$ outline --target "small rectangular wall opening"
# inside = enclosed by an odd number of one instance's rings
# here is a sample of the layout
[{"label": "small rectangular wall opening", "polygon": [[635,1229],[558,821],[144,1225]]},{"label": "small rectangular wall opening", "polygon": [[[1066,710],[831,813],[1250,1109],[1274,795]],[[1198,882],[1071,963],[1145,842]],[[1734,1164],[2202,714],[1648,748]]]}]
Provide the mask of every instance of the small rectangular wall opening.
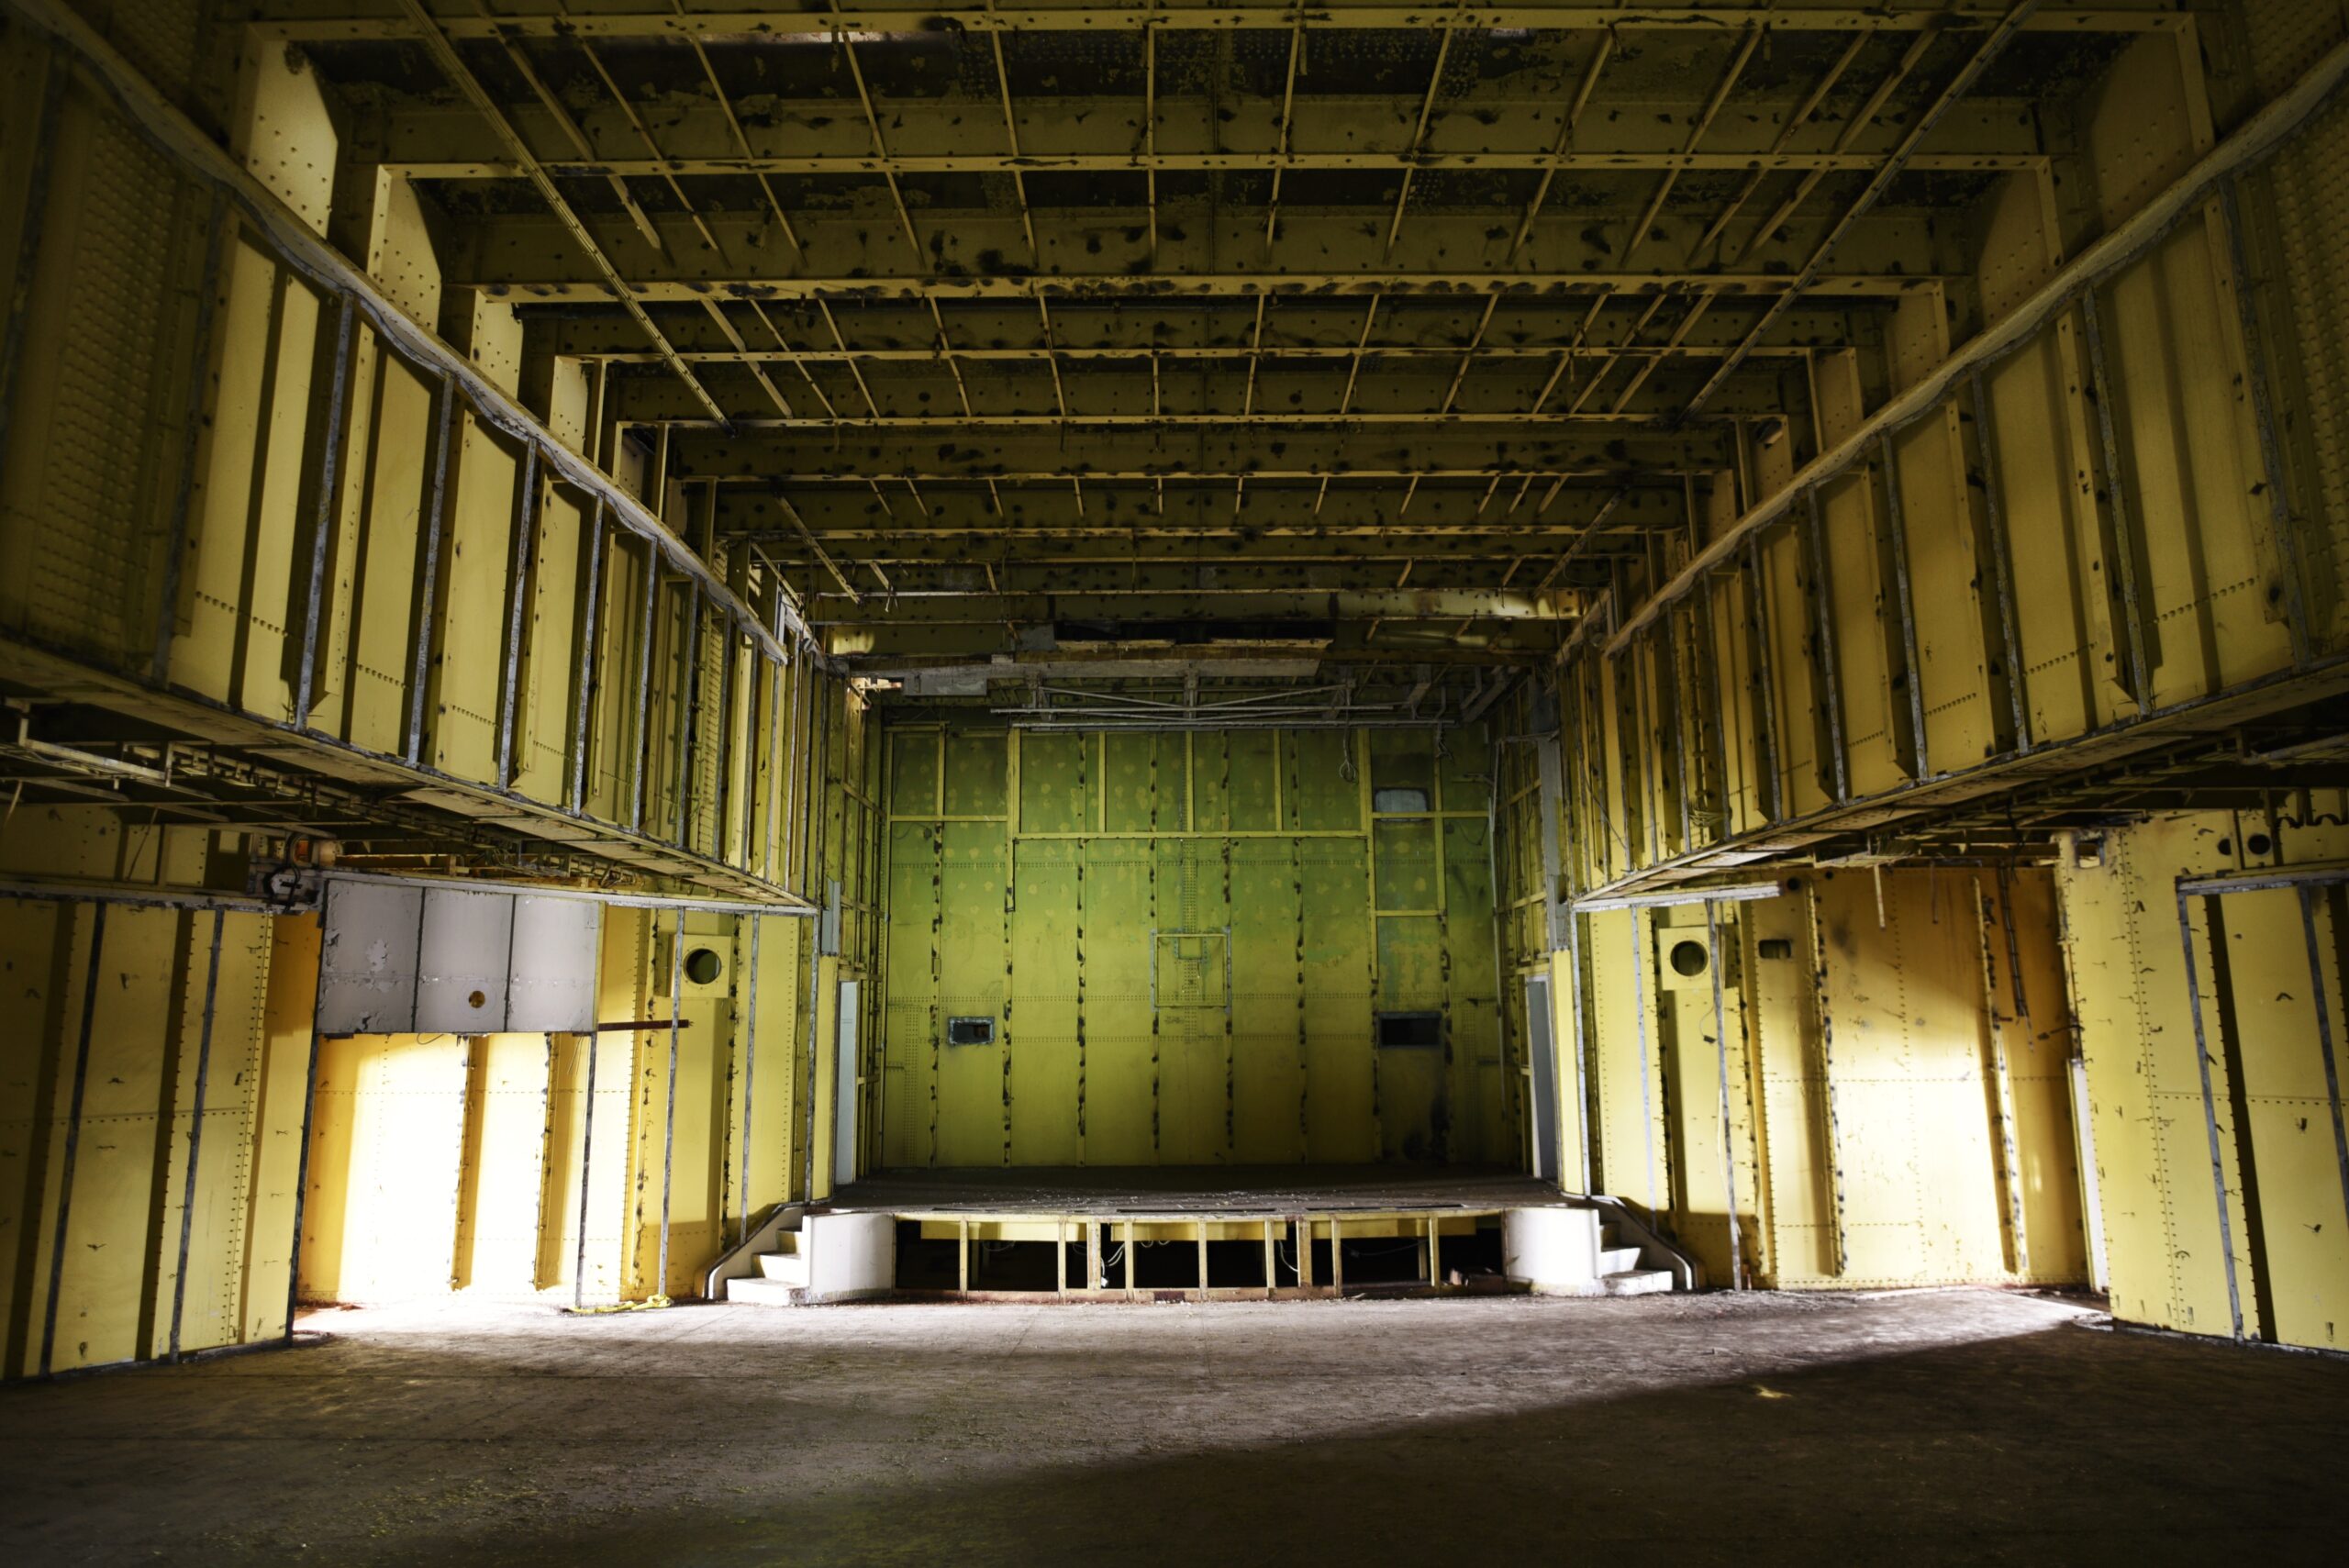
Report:
[{"label": "small rectangular wall opening", "polygon": [[993,1044],[995,1040],[995,1021],[991,1017],[951,1017],[947,1021],[947,1045],[952,1046],[984,1046]]},{"label": "small rectangular wall opening", "polygon": [[1442,1013],[1435,1011],[1384,1012],[1375,1015],[1375,1044],[1381,1049],[1436,1049],[1441,1047],[1442,1039]]}]

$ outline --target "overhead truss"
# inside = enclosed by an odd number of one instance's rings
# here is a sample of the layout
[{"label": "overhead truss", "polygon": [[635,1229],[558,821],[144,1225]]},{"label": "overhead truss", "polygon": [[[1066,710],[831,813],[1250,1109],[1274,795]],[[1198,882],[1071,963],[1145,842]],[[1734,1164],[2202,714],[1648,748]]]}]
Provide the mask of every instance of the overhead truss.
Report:
[{"label": "overhead truss", "polygon": [[1818,355],[1874,339],[1886,311],[1971,309],[1971,283],[1939,236],[1948,213],[2011,181],[2054,189],[2029,70],[1997,70],[2021,38],[2095,50],[2192,27],[2186,13],[2150,5],[1377,5],[699,8],[682,0],[406,0],[343,16],[328,0],[262,0],[250,34],[260,48],[296,47],[357,105],[349,153],[448,210],[467,239],[442,256],[443,281],[516,306],[531,357],[586,379],[594,454],[718,550],[756,550],[810,611],[842,604],[864,634],[991,621],[1003,638],[1055,619],[1055,570],[1098,599],[1180,604],[1184,550],[1263,570],[1225,596],[1344,601],[1374,630],[1410,620],[1393,595],[1428,595],[1464,619],[1571,620],[1619,557],[1660,532],[1698,528],[1704,493],[1756,443],[1783,439]]}]

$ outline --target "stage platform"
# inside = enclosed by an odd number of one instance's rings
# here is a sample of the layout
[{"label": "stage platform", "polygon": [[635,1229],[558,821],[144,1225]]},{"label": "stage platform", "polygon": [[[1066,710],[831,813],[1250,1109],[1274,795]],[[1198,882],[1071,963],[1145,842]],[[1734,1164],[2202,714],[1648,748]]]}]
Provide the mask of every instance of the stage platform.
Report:
[{"label": "stage platform", "polygon": [[1329,1296],[1377,1288],[1430,1290],[1499,1282],[1501,1229],[1511,1210],[1579,1207],[1581,1202],[1519,1172],[1478,1167],[1343,1166],[945,1169],[885,1172],[853,1183],[809,1211],[812,1217],[859,1217],[889,1223],[894,1296],[1027,1298],[1041,1290],[1062,1297],[1203,1299]]},{"label": "stage platform", "polygon": [[1281,1299],[1393,1291],[1427,1293],[1520,1289],[1612,1295],[1694,1287],[1700,1279],[1695,1262],[1614,1198],[1565,1194],[1522,1173],[1493,1167],[1379,1165],[901,1169],[867,1176],[816,1205],[779,1207],[710,1272],[709,1296],[783,1304],[879,1298],[1019,1301]]},{"label": "stage platform", "polygon": [[1377,1165],[1291,1166],[1239,1167],[1090,1167],[929,1169],[886,1172],[851,1184],[818,1207],[828,1211],[1062,1217],[1103,1219],[1152,1216],[1244,1217],[1421,1212],[1497,1212],[1510,1208],[1570,1204],[1558,1190],[1530,1176],[1500,1168]]}]

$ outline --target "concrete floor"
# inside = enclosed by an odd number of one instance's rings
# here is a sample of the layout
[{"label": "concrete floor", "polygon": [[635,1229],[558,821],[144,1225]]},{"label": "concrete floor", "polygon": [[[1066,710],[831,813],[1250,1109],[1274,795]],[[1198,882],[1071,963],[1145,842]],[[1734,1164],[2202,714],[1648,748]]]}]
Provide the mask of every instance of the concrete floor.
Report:
[{"label": "concrete floor", "polygon": [[697,1307],[571,1320],[542,1307],[456,1305],[313,1315],[331,1339],[290,1351],[0,1392],[0,1562],[282,1563],[1560,1563],[1614,1550],[1645,1562],[2338,1562],[2349,1479],[2349,1362],[2110,1331],[2072,1304],[1958,1290],[1880,1296],[1718,1296],[1603,1302],[1513,1298],[1221,1306]]}]

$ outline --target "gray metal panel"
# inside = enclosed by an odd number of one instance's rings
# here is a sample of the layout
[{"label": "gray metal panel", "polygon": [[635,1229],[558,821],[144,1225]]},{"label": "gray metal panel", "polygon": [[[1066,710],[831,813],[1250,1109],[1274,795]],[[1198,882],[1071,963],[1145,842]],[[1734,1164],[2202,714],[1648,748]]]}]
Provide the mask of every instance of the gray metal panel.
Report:
[{"label": "gray metal panel", "polygon": [[588,1032],[595,1027],[601,906],[582,899],[522,895],[514,900],[507,1027],[509,1030]]},{"label": "gray metal panel", "polygon": [[415,1029],[418,1032],[481,1034],[506,1030],[514,899],[504,894],[434,889],[426,893],[418,961]]},{"label": "gray metal panel", "polygon": [[818,953],[823,956],[837,956],[841,953],[842,903],[842,885],[840,878],[829,881],[826,901],[818,917]]},{"label": "gray metal panel", "polygon": [[417,988],[419,931],[424,895],[422,889],[353,883],[331,884],[325,905],[317,1019],[319,1032],[331,1035],[404,1032],[413,1029]]},{"label": "gray metal panel", "polygon": [[836,1024],[837,1048],[835,1094],[834,1180],[836,1187],[846,1185],[856,1178],[860,1005],[860,982],[841,981],[839,987]]},{"label": "gray metal panel", "polygon": [[1558,1099],[1548,978],[1536,976],[1525,979],[1531,1089],[1533,1174],[1546,1182],[1557,1182],[1559,1170]]},{"label": "gray metal panel", "polygon": [[1560,892],[1563,871],[1559,836],[1560,814],[1564,793],[1564,772],[1559,736],[1554,729],[1536,740],[1539,826],[1542,885],[1544,901],[1546,942],[1549,951],[1559,951],[1568,945],[1564,923],[1569,917]]}]

